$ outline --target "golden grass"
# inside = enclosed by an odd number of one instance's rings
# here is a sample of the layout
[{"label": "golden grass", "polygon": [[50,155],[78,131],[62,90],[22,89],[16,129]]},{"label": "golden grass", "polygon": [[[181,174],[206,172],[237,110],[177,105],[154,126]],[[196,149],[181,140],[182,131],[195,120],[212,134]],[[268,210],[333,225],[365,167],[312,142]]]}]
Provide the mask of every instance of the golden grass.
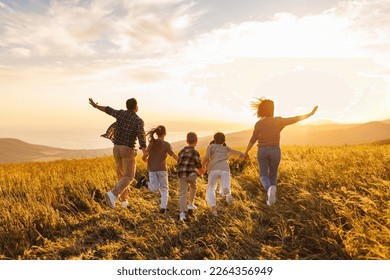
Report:
[{"label": "golden grass", "polygon": [[[174,172],[174,162],[169,159],[170,196],[169,211],[165,216],[158,213],[160,195],[132,188],[129,208],[112,210],[105,205],[104,194],[117,182],[112,157],[91,159],[0,165],[0,259],[390,259],[390,207],[390,145],[377,146],[317,147],[306,146],[282,147],[283,158],[280,167],[277,198],[277,204],[272,207],[265,206],[265,193],[259,182],[254,148],[248,161],[231,160],[232,186],[235,204],[229,208],[219,197],[218,204],[221,210],[218,217],[212,217],[205,201],[206,178],[199,178],[197,200],[198,210],[191,222],[184,224],[178,222],[178,187]],[[137,175],[146,174],[145,164],[139,160]]]}]

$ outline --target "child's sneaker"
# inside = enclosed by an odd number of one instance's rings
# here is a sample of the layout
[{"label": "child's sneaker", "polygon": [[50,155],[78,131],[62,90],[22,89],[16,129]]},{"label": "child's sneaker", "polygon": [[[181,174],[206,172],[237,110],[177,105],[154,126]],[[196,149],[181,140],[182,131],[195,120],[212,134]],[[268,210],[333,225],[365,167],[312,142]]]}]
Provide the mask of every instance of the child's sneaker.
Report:
[{"label": "child's sneaker", "polygon": [[112,208],[115,208],[116,196],[111,192],[113,191],[110,191],[106,193],[105,196],[107,204]]},{"label": "child's sneaker", "polygon": [[226,201],[229,206],[232,206],[234,204],[234,200],[231,194],[227,194],[229,195],[226,195]]},{"label": "child's sneaker", "polygon": [[196,207],[193,203],[191,203],[186,207],[191,210],[196,210],[197,209],[197,205]]},{"label": "child's sneaker", "polygon": [[198,208],[192,203],[191,203],[187,206],[188,212],[188,213],[191,217],[194,213],[194,211]]},{"label": "child's sneaker", "polygon": [[276,186],[270,186],[267,191],[267,200],[266,202],[268,206],[271,206],[275,204],[276,202]]},{"label": "child's sneaker", "polygon": [[179,217],[179,221],[184,222],[188,221],[187,220],[186,213],[184,212],[180,212]]},{"label": "child's sneaker", "polygon": [[217,212],[216,207],[212,207],[211,212],[212,215],[216,217],[217,216],[218,216]]},{"label": "child's sneaker", "polygon": [[147,189],[147,178],[144,176],[142,176],[138,181],[136,185],[134,187],[138,189],[142,187],[146,187]]},{"label": "child's sneaker", "polygon": [[121,202],[121,207],[123,208],[127,208],[129,205],[128,201],[126,200],[125,200]]},{"label": "child's sneaker", "polygon": [[164,208],[161,208],[159,212],[160,214],[164,214],[167,213],[168,209]]}]

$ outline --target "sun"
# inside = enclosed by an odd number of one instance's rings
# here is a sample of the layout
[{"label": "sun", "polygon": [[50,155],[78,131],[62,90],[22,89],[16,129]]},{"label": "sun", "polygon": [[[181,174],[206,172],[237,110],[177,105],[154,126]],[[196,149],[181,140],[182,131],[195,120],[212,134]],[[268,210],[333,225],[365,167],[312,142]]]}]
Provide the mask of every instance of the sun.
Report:
[{"label": "sun", "polygon": [[353,105],[356,98],[356,94],[353,88],[344,80],[331,73],[323,71],[307,70],[298,68],[274,75],[267,80],[259,83],[254,92],[254,96],[264,96],[275,101],[275,114],[284,116],[307,113],[313,106],[318,105],[321,109],[321,117],[331,120],[339,119],[343,117],[347,109]]}]

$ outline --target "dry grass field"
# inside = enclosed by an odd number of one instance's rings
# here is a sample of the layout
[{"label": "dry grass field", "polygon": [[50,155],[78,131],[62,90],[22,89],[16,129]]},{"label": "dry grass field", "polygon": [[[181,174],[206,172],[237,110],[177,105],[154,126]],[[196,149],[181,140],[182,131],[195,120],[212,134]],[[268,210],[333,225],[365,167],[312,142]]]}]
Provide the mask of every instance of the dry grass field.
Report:
[{"label": "dry grass field", "polygon": [[[69,259],[227,259],[345,259],[390,259],[390,145],[363,145],[357,146],[323,147],[311,146],[282,146],[283,157],[280,169],[276,206],[268,207],[265,203],[265,193],[259,182],[254,148],[248,161],[232,159],[230,163],[232,174],[232,189],[236,204],[229,206],[219,199],[218,204],[221,208],[218,218],[211,216],[205,201],[206,178],[198,178],[197,212],[188,224],[178,223],[178,187],[174,172],[175,167],[173,161],[169,160],[170,195],[169,212],[164,215],[158,213],[160,195],[130,187],[129,209],[110,209],[105,204],[104,195],[116,182],[113,157],[89,159],[12,164],[0,164],[0,259],[48,259],[52,260]],[[146,173],[145,164],[138,159],[137,177]]]}]

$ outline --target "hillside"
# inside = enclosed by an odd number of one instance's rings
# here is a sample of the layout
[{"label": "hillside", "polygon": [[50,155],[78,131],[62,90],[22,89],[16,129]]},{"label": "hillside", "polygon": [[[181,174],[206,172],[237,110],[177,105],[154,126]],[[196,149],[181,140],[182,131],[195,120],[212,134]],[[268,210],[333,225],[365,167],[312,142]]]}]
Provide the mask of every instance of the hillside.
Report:
[{"label": "hillside", "polygon": [[27,143],[23,141],[17,139],[7,138],[0,138],[0,163],[16,163],[21,162],[44,161],[64,159],[77,158],[87,158],[104,156],[112,154],[112,149],[84,150],[72,150],[52,147]]}]

